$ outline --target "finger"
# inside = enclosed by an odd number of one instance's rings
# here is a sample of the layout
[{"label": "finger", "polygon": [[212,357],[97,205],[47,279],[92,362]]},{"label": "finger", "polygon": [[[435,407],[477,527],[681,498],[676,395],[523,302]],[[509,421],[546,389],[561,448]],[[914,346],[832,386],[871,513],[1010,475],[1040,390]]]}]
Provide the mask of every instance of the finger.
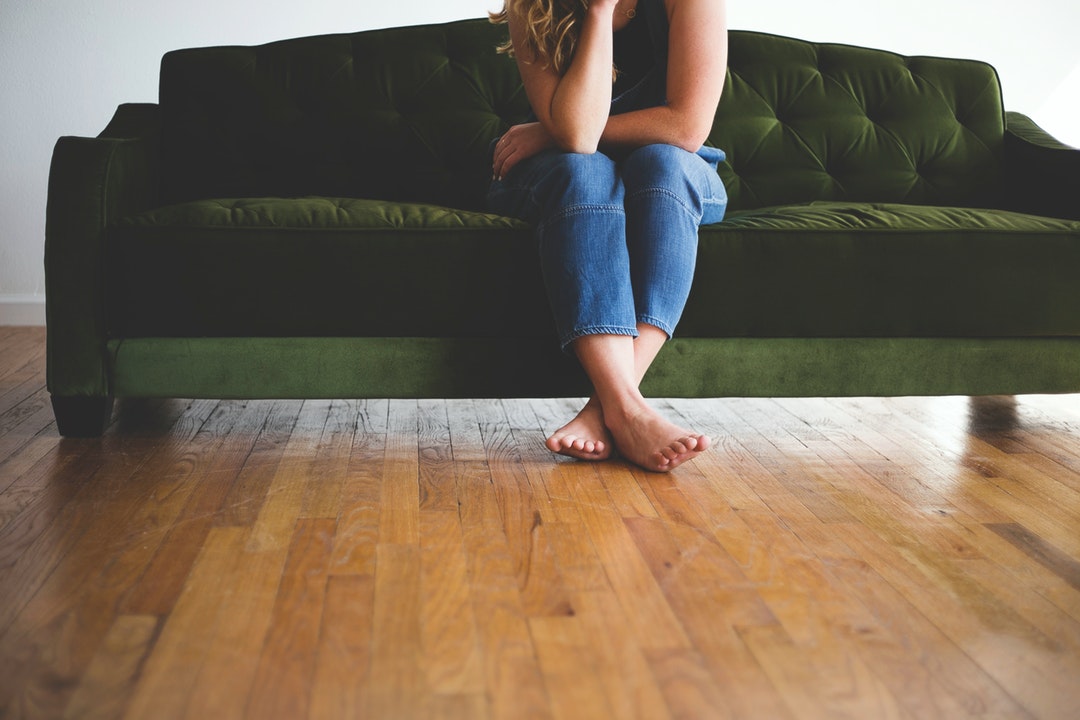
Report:
[{"label": "finger", "polygon": [[498,177],[505,177],[521,159],[520,154],[515,153],[505,158],[501,166],[501,171]]}]

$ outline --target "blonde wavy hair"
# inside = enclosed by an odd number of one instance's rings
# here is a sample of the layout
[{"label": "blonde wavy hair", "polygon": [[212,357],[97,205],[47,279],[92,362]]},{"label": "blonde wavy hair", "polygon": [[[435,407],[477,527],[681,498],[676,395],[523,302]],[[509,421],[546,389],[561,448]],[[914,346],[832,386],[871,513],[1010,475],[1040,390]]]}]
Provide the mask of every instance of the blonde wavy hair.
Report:
[{"label": "blonde wavy hair", "polygon": [[[583,21],[588,7],[588,0],[505,0],[502,11],[488,13],[492,23],[507,23],[510,12],[524,19],[524,38],[527,49],[540,61],[560,75],[564,74],[570,65]],[[499,52],[514,55],[515,50],[510,39],[497,48]]]}]

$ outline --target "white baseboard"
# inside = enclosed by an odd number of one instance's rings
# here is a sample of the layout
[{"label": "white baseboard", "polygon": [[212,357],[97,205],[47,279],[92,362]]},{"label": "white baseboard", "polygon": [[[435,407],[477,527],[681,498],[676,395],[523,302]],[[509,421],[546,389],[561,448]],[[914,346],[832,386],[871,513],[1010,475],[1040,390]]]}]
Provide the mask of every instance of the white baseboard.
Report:
[{"label": "white baseboard", "polygon": [[0,294],[0,326],[44,326],[46,322],[45,305],[45,297],[41,295]]}]

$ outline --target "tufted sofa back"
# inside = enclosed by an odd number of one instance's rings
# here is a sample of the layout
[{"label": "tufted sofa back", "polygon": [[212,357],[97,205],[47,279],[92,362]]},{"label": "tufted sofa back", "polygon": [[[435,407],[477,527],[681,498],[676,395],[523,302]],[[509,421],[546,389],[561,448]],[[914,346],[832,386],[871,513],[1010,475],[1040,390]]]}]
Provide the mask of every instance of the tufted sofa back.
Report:
[{"label": "tufted sofa back", "polygon": [[167,198],[179,200],[212,197],[314,195],[428,202],[461,207],[478,207],[491,174],[486,145],[508,122],[525,116],[529,107],[512,60],[494,52],[502,30],[482,19],[452,23],[293,39],[252,47],[222,47],[173,51],[162,59],[160,86]]},{"label": "tufted sofa back", "polygon": [[833,44],[815,44],[761,33],[731,32],[729,40],[729,74],[709,142],[728,151],[728,166],[720,169],[736,209],[815,200],[842,200],[966,206],[997,205],[1005,117],[998,78],[992,66],[977,61],[903,56],[877,50]]},{"label": "tufted sofa back", "polygon": [[[479,209],[490,175],[489,140],[528,115],[528,105],[513,60],[493,52],[506,29],[480,20],[293,39],[259,46],[188,49],[171,52],[162,60],[160,94],[167,199],[318,195],[422,202]],[[857,47],[822,45],[758,33],[731,31],[728,80],[709,142],[728,152],[720,171],[729,189],[732,210],[811,200],[861,200],[970,205],[992,203],[997,192],[1004,115],[996,74],[990,66],[972,61],[906,57]]]}]

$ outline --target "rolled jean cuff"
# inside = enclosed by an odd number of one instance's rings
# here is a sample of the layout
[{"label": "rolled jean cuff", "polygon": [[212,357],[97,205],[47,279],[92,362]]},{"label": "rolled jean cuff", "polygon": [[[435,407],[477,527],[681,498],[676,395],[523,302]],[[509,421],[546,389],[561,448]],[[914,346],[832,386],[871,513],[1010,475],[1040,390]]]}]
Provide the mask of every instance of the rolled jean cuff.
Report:
[{"label": "rolled jean cuff", "polygon": [[637,318],[637,322],[641,324],[645,324],[653,326],[661,330],[667,335],[669,339],[673,336],[674,327],[671,325],[653,316],[645,314],[640,314]]},{"label": "rolled jean cuff", "polygon": [[576,329],[563,338],[560,344],[563,352],[569,352],[569,346],[576,340],[582,337],[590,335],[602,335],[600,334],[628,336],[636,338],[638,335],[637,327],[633,327],[604,325],[590,326]]}]

